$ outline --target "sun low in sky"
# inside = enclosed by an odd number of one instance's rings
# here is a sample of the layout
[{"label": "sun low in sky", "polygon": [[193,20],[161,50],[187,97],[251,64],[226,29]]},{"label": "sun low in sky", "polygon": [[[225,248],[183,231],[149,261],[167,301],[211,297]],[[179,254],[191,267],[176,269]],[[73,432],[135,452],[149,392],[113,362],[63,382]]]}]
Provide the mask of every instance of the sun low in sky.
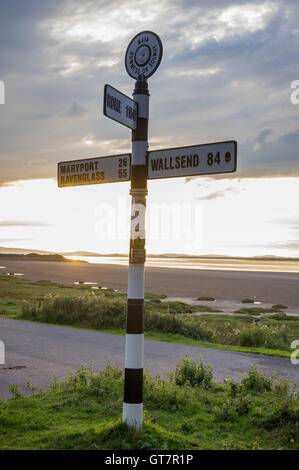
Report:
[{"label": "sun low in sky", "polygon": [[129,243],[129,182],[58,189],[56,180],[57,162],[124,153],[131,150],[130,130],[103,117],[103,87],[107,82],[131,97],[135,83],[125,72],[124,57],[127,46],[134,35],[143,30],[152,30],[160,36],[163,44],[163,59],[157,73],[149,79],[150,101],[150,150],[230,140],[238,141],[238,167],[236,173],[214,177],[182,178],[149,182],[147,221],[147,251],[151,253],[171,252],[196,254],[261,255],[299,256],[299,119],[299,105],[292,97],[298,74],[299,5],[293,1],[225,1],[161,0],[153,2],[121,0],[102,1],[56,0],[49,2],[12,0],[1,5],[0,81],[5,85],[5,103],[0,105],[0,246],[30,248],[61,252],[76,250],[127,253]]}]

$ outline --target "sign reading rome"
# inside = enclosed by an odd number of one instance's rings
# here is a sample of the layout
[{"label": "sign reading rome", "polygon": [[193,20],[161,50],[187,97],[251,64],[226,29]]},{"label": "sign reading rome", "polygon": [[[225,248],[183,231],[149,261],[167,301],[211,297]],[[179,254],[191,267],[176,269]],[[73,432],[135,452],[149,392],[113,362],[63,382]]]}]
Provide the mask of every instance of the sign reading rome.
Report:
[{"label": "sign reading rome", "polygon": [[237,146],[236,141],[227,141],[221,142],[176,148],[167,149],[152,151],[148,152],[148,179],[176,177],[236,172]]},{"label": "sign reading rome", "polygon": [[100,157],[78,160],[62,162],[58,163],[58,187],[65,187],[117,182],[130,180],[131,154],[123,154],[104,157]]},{"label": "sign reading rome", "polygon": [[127,72],[132,78],[137,79],[140,74],[143,74],[145,78],[149,78],[156,70],[160,64],[162,57],[163,50],[161,41],[158,35],[149,31],[144,31],[144,32],[137,34],[131,41],[127,49],[125,59],[125,65]]},{"label": "sign reading rome", "polygon": [[111,86],[106,84],[104,88],[104,100],[103,111],[105,116],[110,118],[132,129],[136,129],[137,123],[138,110],[138,106],[136,102],[127,96]]}]

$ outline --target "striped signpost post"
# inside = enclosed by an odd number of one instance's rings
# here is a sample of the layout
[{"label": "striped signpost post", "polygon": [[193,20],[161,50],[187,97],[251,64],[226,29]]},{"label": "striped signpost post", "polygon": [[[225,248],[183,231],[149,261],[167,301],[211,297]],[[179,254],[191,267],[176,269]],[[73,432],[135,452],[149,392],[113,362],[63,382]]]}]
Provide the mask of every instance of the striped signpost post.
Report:
[{"label": "striped signpost post", "polygon": [[145,218],[147,187],[148,122],[149,118],[149,93],[146,79],[153,74],[158,67],[162,57],[162,44],[159,37],[151,32],[143,32],[134,37],[127,48],[125,63],[128,74],[136,80],[133,96],[138,108],[137,126],[132,131],[131,193],[131,219],[128,286],[125,367],[124,401],[123,406],[123,422],[136,429],[141,429],[143,417],[143,378],[144,356],[144,266],[146,258],[145,243]]},{"label": "striped signpost post", "polygon": [[130,427],[137,430],[142,429],[143,415],[143,379],[144,357],[144,268],[146,259],[145,240],[145,223],[147,184],[148,179],[155,179],[236,172],[237,146],[235,140],[152,151],[148,151],[149,94],[147,80],[157,69],[162,59],[162,44],[159,36],[148,30],[134,36],[127,49],[125,61],[126,71],[136,81],[132,99],[109,85],[104,86],[104,115],[132,129],[132,153],[58,163],[58,187],[64,187],[127,181],[131,181],[131,218],[128,283],[124,394],[122,420]]}]

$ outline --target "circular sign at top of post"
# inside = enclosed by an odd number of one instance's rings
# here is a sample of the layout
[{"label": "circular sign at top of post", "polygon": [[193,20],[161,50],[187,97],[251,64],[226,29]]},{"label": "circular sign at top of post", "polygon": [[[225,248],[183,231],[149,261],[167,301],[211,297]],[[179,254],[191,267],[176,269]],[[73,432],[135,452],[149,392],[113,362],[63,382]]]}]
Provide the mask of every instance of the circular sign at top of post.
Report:
[{"label": "circular sign at top of post", "polygon": [[125,64],[127,72],[132,78],[137,79],[140,74],[143,74],[147,78],[151,76],[157,69],[161,62],[163,49],[161,40],[158,35],[150,31],[145,31],[136,35],[131,41],[127,49],[125,59]]}]

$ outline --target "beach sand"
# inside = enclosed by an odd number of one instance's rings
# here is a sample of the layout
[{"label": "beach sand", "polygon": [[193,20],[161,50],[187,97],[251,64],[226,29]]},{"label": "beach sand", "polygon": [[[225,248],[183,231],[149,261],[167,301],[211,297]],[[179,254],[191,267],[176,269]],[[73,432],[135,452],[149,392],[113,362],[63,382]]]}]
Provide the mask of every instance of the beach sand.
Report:
[{"label": "beach sand", "polygon": [[[148,266],[146,270],[145,281],[145,291],[150,292],[161,293],[173,297],[195,298],[199,296],[212,296],[218,300],[235,300],[240,301],[246,297],[250,297],[262,302],[277,303],[285,304],[290,307],[299,307],[299,273],[215,270],[154,267]],[[128,266],[123,265],[93,264],[78,262],[15,261],[2,259],[1,263],[0,276],[10,272],[24,274],[23,278],[31,280],[49,280],[63,283],[86,282],[97,282],[100,286],[117,289],[122,292],[127,292]]]}]

